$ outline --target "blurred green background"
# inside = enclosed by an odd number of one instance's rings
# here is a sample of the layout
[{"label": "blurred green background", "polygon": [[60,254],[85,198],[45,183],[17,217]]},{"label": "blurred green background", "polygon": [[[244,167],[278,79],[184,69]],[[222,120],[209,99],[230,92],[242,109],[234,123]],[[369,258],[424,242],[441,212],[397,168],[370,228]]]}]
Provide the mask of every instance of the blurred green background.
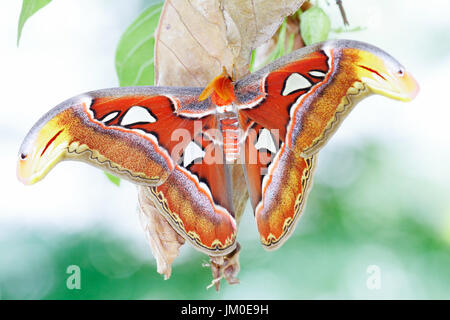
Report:
[{"label": "blurred green background", "polygon": [[[242,246],[240,284],[232,286],[222,283],[220,292],[205,289],[212,279],[210,269],[201,266],[208,258],[185,244],[174,264],[172,276],[167,282],[159,275],[136,213],[136,192],[134,186],[126,182],[117,187],[108,181],[101,171],[76,163],[62,163],[45,180],[32,187],[24,187],[15,179],[15,161],[20,142],[37,118],[57,103],[80,92],[118,85],[114,67],[114,51],[121,34],[151,1],[54,1],[26,23],[19,50],[15,46],[16,27],[21,3],[8,1],[0,4],[2,64],[3,76],[0,83],[4,97],[4,115],[0,121],[0,140],[5,151],[0,156],[0,163],[4,171],[0,195],[0,299],[345,299],[450,299],[450,160],[448,119],[450,115],[446,85],[450,71],[450,4],[443,1],[369,1],[343,0],[351,25],[367,27],[364,31],[330,35],[334,37],[359,39],[378,45],[400,60],[420,83],[422,91],[413,103],[404,104],[376,96],[359,104],[336,135],[320,154],[313,187],[304,214],[291,238],[277,251],[267,252],[260,245],[249,205],[241,223],[238,239]],[[77,264],[81,270],[81,290],[68,290],[66,268]],[[370,265],[379,267],[381,283],[377,290],[368,286]],[[332,27],[340,27],[339,12],[335,6],[324,7],[332,19]]]}]

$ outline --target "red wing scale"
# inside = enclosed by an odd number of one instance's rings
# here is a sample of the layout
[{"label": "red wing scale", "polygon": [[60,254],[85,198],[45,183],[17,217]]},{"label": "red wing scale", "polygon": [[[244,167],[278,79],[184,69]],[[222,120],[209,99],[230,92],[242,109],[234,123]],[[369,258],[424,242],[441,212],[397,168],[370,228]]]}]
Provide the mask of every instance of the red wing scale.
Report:
[{"label": "red wing scale", "polygon": [[376,47],[357,41],[338,40],[324,42],[298,50],[234,83],[226,73],[217,77],[205,88],[167,87],[140,87],[118,88],[93,91],[67,100],[44,115],[29,132],[20,149],[18,165],[18,178],[26,184],[31,184],[43,178],[50,169],[61,160],[80,160],[101,168],[136,184],[147,186],[147,194],[174,229],[198,249],[210,255],[220,256],[229,253],[235,248],[237,228],[233,208],[229,164],[242,161],[261,242],[267,250],[279,247],[291,234],[302,212],[311,184],[317,155],[358,101],[373,93],[404,101],[412,100],[418,92],[418,84],[394,58]]}]

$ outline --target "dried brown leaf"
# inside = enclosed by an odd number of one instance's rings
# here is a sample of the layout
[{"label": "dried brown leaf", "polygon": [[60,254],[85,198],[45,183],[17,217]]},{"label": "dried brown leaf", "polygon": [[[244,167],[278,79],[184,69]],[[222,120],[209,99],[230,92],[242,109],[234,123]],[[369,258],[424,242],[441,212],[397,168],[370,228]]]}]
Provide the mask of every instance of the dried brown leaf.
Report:
[{"label": "dried brown leaf", "polygon": [[222,72],[222,65],[230,67],[234,58],[228,47],[227,30],[218,1],[204,0],[167,0],[164,5],[156,35],[155,54],[155,75],[156,83],[160,85],[185,86],[204,86],[213,78]]},{"label": "dried brown leaf", "polygon": [[252,50],[271,38],[285,17],[294,13],[305,0],[285,0],[281,1],[263,0],[229,0],[225,1],[209,0],[167,0],[163,8],[158,29],[156,34],[155,57],[155,80],[160,85],[179,85],[204,86],[213,78],[221,73],[223,66],[238,79],[247,74]]},{"label": "dried brown leaf", "polygon": [[257,0],[233,0],[231,1],[224,1],[224,11],[228,13],[239,31],[240,35],[240,49],[239,53],[235,58],[234,64],[236,68],[237,79],[247,74],[252,50],[263,44],[271,38],[278,29],[284,18],[295,13],[305,0],[285,0],[279,1]]},{"label": "dried brown leaf", "polygon": [[139,186],[138,189],[139,211],[142,224],[151,247],[152,252],[157,262],[157,272],[163,275],[166,280],[170,278],[171,272],[171,264],[178,255],[180,247],[185,243],[184,238],[179,235],[170,225],[154,206],[152,201],[149,197],[147,187]]}]

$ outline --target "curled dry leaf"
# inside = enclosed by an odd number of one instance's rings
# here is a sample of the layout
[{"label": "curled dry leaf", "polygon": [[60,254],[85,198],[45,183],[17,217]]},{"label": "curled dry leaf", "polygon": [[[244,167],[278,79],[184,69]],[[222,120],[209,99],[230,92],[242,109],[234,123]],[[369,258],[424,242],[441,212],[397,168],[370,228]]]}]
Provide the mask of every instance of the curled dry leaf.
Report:
[{"label": "curled dry leaf", "polygon": [[170,225],[154,206],[152,201],[148,195],[148,188],[140,186],[138,188],[139,212],[142,224],[151,247],[152,252],[157,262],[157,272],[163,275],[165,280],[169,279],[171,272],[171,264],[178,255],[179,249],[185,242],[184,238],[179,235]]},{"label": "curled dry leaf", "polygon": [[230,31],[234,35],[238,30],[233,31],[227,30],[220,4],[218,0],[167,0],[164,5],[156,34],[155,55],[155,80],[158,85],[189,86],[204,86],[222,71],[222,66],[225,66],[230,75],[234,57],[228,43],[227,35]]},{"label": "curled dry leaf", "polygon": [[241,78],[248,73],[251,51],[272,37],[285,17],[290,15],[297,11],[304,0],[284,0],[280,1],[266,0],[229,0],[225,1],[209,0],[167,0],[163,8],[158,29],[156,34],[155,57],[155,80],[160,85],[180,85],[203,86],[222,72],[222,67],[226,68],[229,74],[234,74],[235,78]]},{"label": "curled dry leaf", "polygon": [[227,25],[234,24],[239,31],[240,41],[234,45],[240,48],[239,52],[234,62],[237,79],[248,73],[251,53],[253,49],[255,49],[270,39],[278,29],[284,18],[295,13],[305,0],[282,0],[278,1],[258,0],[233,0],[231,1],[223,1],[224,16],[229,15],[232,21],[227,21]]}]

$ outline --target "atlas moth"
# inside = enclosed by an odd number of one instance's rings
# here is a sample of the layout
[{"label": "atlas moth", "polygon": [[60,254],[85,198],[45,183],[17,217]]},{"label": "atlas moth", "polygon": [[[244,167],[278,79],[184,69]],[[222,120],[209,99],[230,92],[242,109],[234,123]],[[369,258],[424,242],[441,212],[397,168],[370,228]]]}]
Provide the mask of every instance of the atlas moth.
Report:
[{"label": "atlas moth", "polygon": [[346,40],[324,42],[298,50],[235,82],[225,73],[215,78],[206,88],[188,87],[126,87],[98,90],[79,95],[60,104],[43,116],[28,133],[20,149],[18,164],[18,177],[24,184],[32,184],[44,177],[55,164],[63,160],[81,160],[136,184],[148,186],[148,193],[157,209],[177,232],[198,249],[212,256],[229,254],[236,246],[237,227],[231,194],[232,186],[229,167],[231,163],[242,163],[253,210],[262,245],[267,249],[278,248],[291,234],[303,210],[312,179],[318,152],[335,132],[345,117],[360,100],[374,93],[404,101],[412,100],[418,92],[418,84],[399,62],[380,49],[362,42]]}]

